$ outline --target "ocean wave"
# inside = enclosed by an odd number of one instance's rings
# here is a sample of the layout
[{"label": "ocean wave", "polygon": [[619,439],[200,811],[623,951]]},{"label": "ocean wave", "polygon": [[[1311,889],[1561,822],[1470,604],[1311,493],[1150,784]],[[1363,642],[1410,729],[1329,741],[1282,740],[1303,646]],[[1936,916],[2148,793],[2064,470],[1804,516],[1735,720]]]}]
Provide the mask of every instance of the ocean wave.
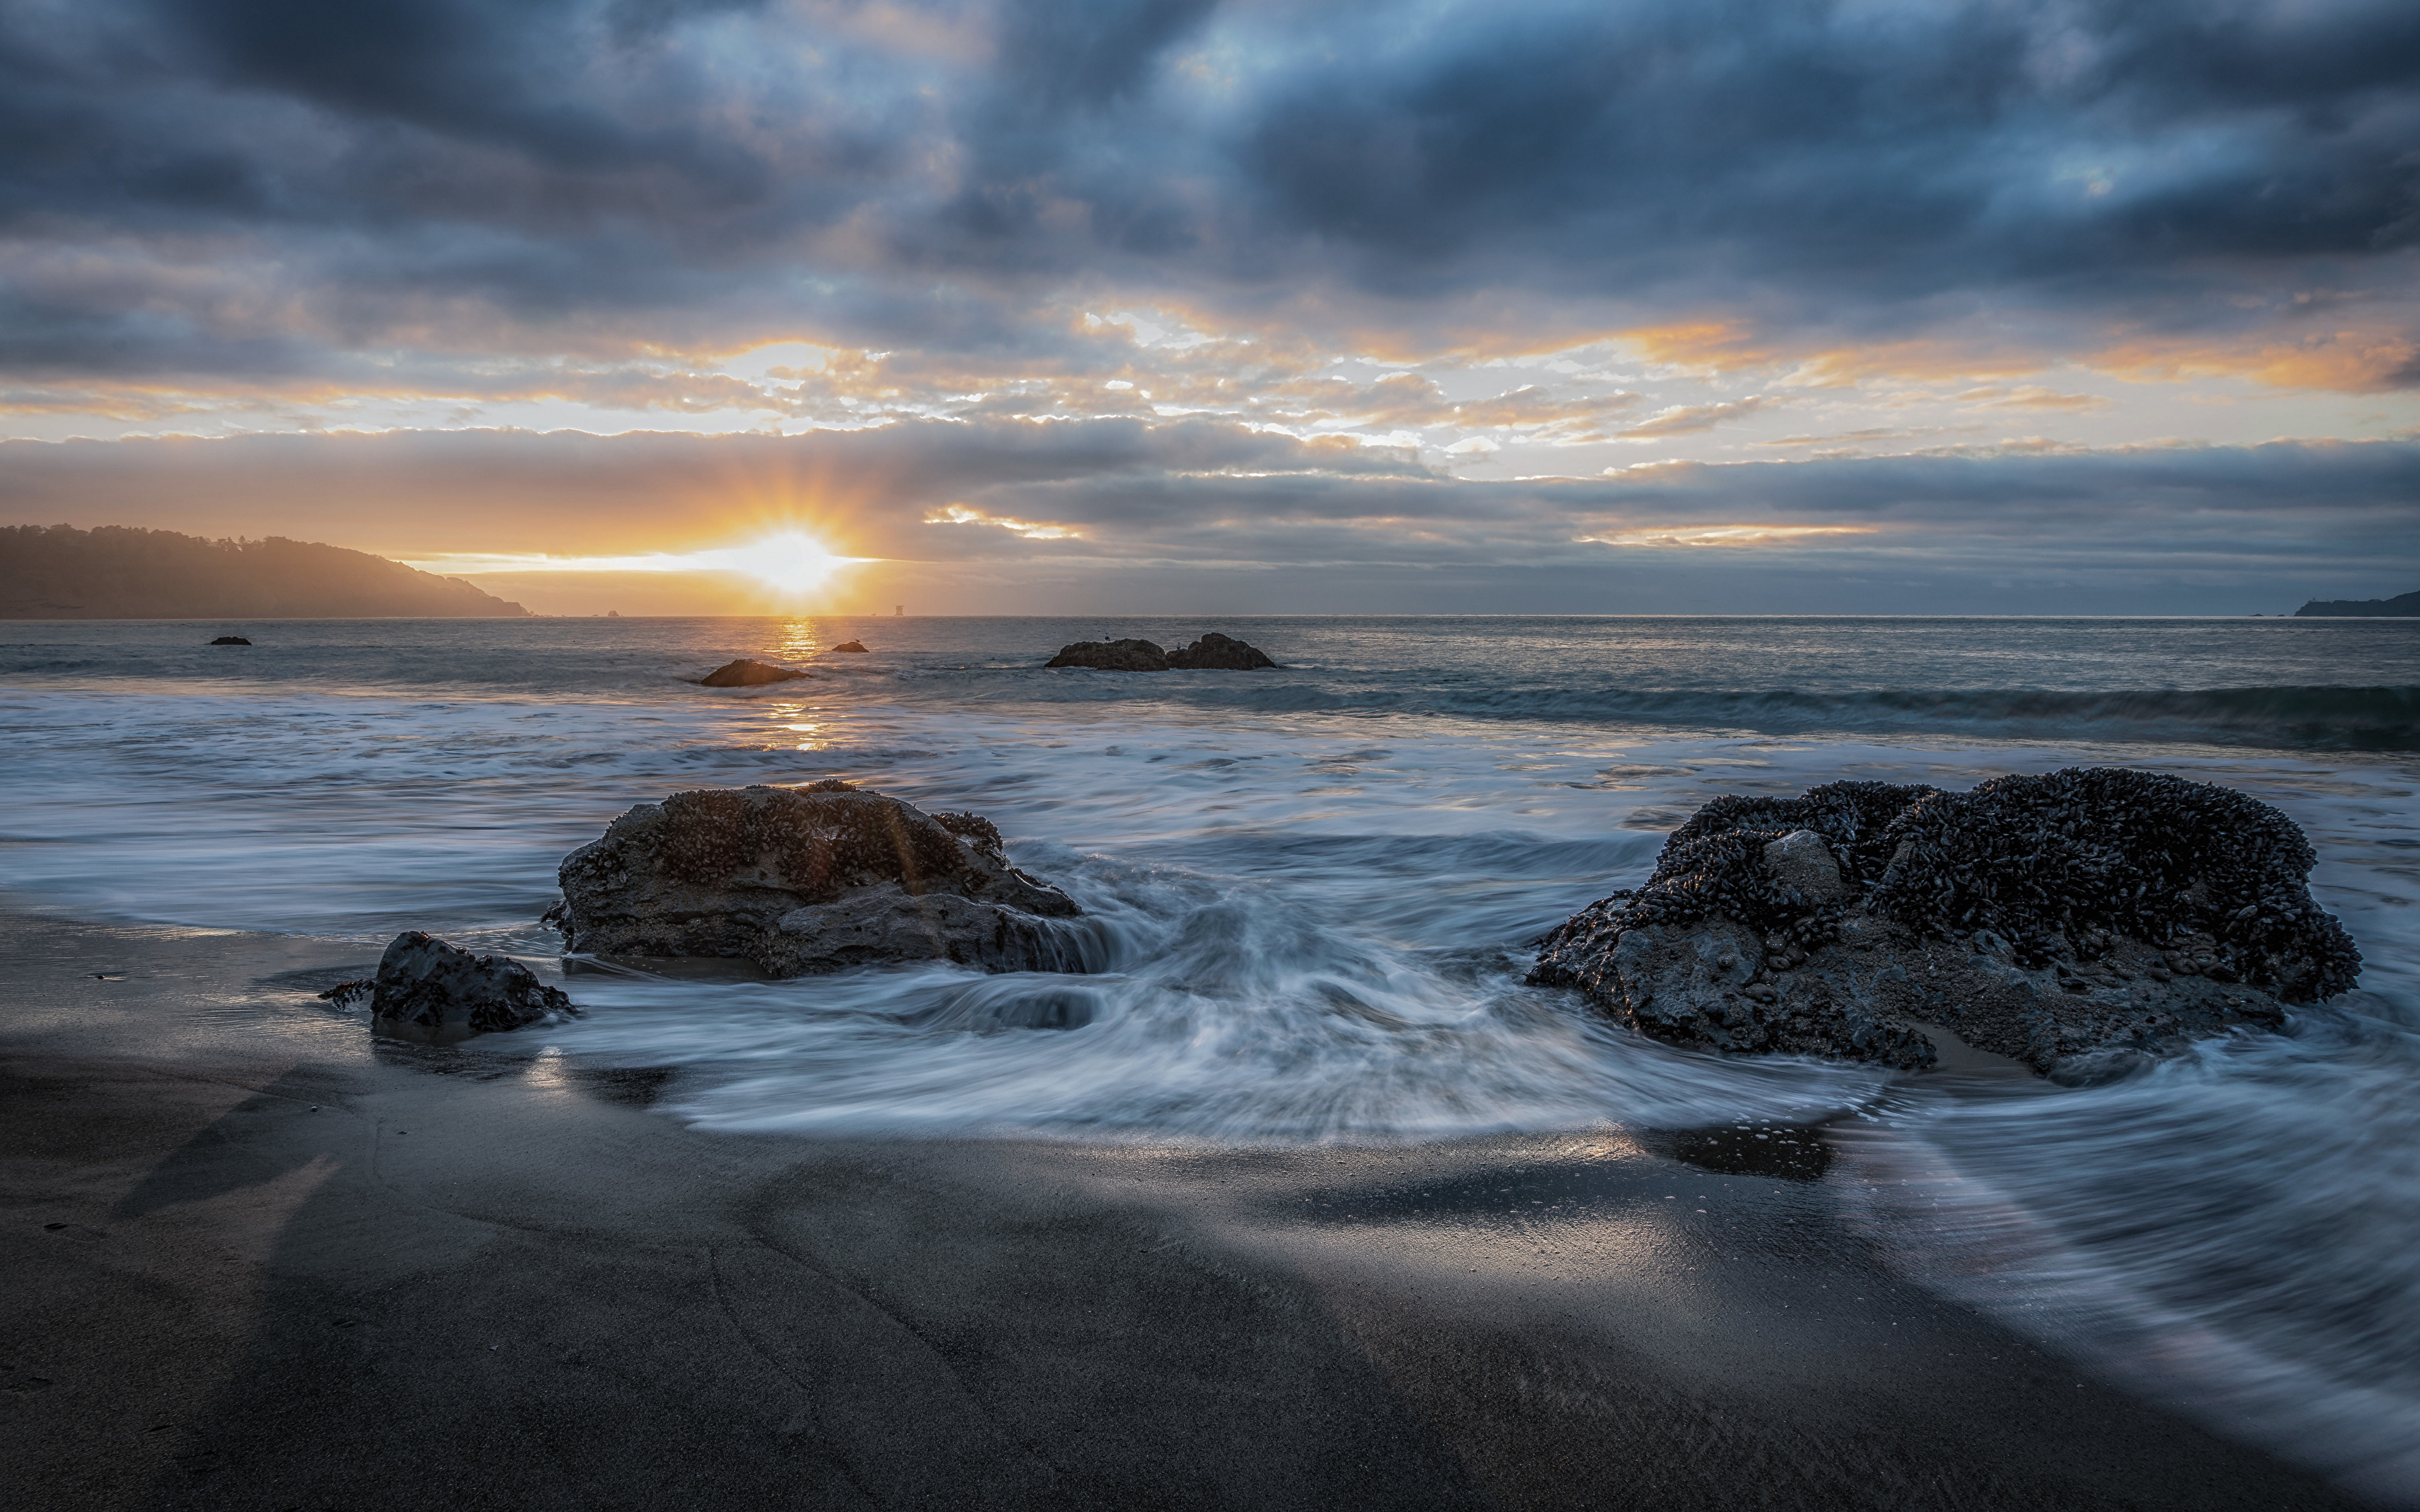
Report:
[{"label": "ocean wave", "polygon": [[862,970],[806,980],[711,985],[622,976],[579,979],[571,985],[588,1016],[551,1031],[554,1045],[582,1061],[688,1070],[666,1107],[702,1128],[797,1134],[987,1134],[1270,1146],[1410,1141],[1503,1132],[1823,1116],[1869,1100],[1885,1077],[1874,1067],[1719,1061],[1641,1041],[1559,994],[1524,985],[1521,961],[1497,950],[1412,946],[1369,930],[1352,901],[1171,866],[1136,866],[1094,858],[1059,874],[1109,942],[1108,969],[1089,976],[1023,973],[986,977],[938,963]]},{"label": "ocean wave", "polygon": [[1151,702],[1210,710],[1267,715],[1400,714],[1781,734],[1951,733],[1980,738],[2234,746],[2319,751],[2398,752],[2420,750],[2420,686],[2297,686],[2082,691],[2029,688],[1808,690],[1792,689],[1638,688],[1609,685],[1461,686],[1419,672],[1358,679],[1330,676],[1240,682],[1226,674],[1165,674],[1145,684],[1134,674],[1087,674],[1059,682],[1000,669],[980,687],[962,677],[949,680],[948,695],[961,699],[1088,703]]},{"label": "ocean wave", "polygon": [[2411,1251],[2420,1222],[2420,1127],[2407,1089],[2420,1064],[2420,1036],[2407,1004],[2358,992],[2298,1015],[2292,1032],[2214,1041],[2118,1084],[2064,1094],[1952,1097],[1919,1087],[1900,1088],[1835,1138],[1847,1161],[1844,1184],[1892,1260],[1943,1292],[2086,1359],[2158,1400],[2328,1473],[2386,1506],[2420,1507],[2420,1273]]}]

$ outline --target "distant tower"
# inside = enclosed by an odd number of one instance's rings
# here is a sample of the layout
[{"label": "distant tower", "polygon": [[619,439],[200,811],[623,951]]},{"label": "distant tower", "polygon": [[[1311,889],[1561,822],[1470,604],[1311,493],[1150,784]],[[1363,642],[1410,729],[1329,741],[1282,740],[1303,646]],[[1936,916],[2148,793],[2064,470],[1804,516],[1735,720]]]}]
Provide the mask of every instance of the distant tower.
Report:
[{"label": "distant tower", "polygon": [[894,605],[894,617],[900,617],[904,616],[904,605]]}]

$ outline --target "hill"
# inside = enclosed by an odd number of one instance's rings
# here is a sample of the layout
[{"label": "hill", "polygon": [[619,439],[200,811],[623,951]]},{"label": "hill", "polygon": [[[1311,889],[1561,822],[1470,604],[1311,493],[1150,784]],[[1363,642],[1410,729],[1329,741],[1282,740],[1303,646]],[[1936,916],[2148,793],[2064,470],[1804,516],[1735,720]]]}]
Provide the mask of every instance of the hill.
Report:
[{"label": "hill", "polygon": [[529,614],[520,605],[491,596],[461,579],[437,577],[368,553],[282,538],[213,541],[170,532],[101,526],[88,531],[60,525],[0,527],[0,619],[249,619],[403,617],[516,617]]},{"label": "hill", "polygon": [[2356,601],[2310,601],[2296,611],[2294,617],[2420,617],[2420,590],[2392,598]]}]

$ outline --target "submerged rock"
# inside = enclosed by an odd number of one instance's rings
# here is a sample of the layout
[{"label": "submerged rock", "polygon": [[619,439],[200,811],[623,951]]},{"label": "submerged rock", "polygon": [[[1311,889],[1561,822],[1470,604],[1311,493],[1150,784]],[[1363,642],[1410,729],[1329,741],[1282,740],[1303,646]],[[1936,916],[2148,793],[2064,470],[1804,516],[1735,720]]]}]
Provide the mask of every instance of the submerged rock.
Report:
[{"label": "submerged rock", "polygon": [[1967,1043],[2072,1079],[2240,1025],[2276,1027],[2288,1004],[2311,1003],[2354,986],[2361,958],[2340,924],[2310,900],[2305,879],[2316,857],[2299,828],[2279,810],[2226,789],[2150,774],[2099,768],[1995,779],[1965,794],[1870,782],[1829,783],[1797,798],[1718,797],[1671,835],[1646,887],[1592,903],[1544,938],[1532,980],[1577,987],[1614,1016],[1660,1040],[1729,1051],[1803,1054],[1923,1068],[1935,1058],[1925,1026],[1945,1027]]},{"label": "submerged rock", "polygon": [[810,677],[811,672],[744,658],[730,662],[709,673],[700,680],[703,686],[713,687],[758,686]]},{"label": "submerged rock", "polygon": [[223,645],[248,646],[254,644],[248,639],[240,636],[226,635],[216,638],[209,643],[214,646]]},{"label": "submerged rock", "polygon": [[861,640],[851,640],[830,648],[836,653],[867,654],[869,650]]},{"label": "submerged rock", "polygon": [[1156,671],[1172,670],[1256,670],[1279,665],[1256,648],[1218,632],[1208,632],[1185,648],[1167,652],[1152,641],[1132,639],[1110,641],[1088,641],[1066,644],[1046,667],[1136,671]]},{"label": "submerged rock", "polygon": [[1256,648],[1244,641],[1210,631],[1195,640],[1189,647],[1169,652],[1166,658],[1168,665],[1175,670],[1230,670],[1246,671],[1276,667],[1276,663]]},{"label": "submerged rock", "polygon": [[414,930],[397,935],[385,950],[373,979],[341,984],[318,995],[349,1008],[366,997],[375,1026],[442,1039],[514,1029],[556,1014],[576,1012],[564,992],[541,982],[528,967],[508,958],[473,954]]},{"label": "submerged rock", "polygon": [[1090,932],[1068,923],[1082,912],[1067,895],[1008,863],[997,827],[974,813],[934,812],[834,779],[798,788],[689,791],[627,810],[598,840],[566,856],[559,872],[565,902],[548,918],[564,931],[567,949],[597,954],[745,957],[772,976],[792,977],[891,962],[943,959],[988,971],[1086,969]]}]

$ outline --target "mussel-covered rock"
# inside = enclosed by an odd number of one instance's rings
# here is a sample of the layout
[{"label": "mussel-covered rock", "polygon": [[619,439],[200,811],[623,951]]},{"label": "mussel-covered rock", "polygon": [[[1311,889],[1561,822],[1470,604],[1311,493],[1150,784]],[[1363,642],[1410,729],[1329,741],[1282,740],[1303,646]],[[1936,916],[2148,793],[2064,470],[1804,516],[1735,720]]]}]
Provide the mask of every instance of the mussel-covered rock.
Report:
[{"label": "mussel-covered rock", "polygon": [[811,673],[796,669],[743,658],[727,663],[700,679],[704,687],[721,687],[760,686],[810,677]]},{"label": "mussel-covered rock", "polygon": [[562,928],[568,950],[609,955],[745,957],[772,976],[792,977],[881,963],[942,959],[989,971],[1087,969],[1094,937],[1068,895],[1009,864],[998,828],[978,814],[924,811],[901,800],[830,779],[804,786],[690,791],[629,809],[599,839],[566,856],[558,873],[565,900],[548,918]]},{"label": "mussel-covered rock", "polygon": [[472,953],[415,930],[398,934],[384,950],[374,978],[342,984],[318,995],[350,1007],[366,998],[374,1026],[381,1030],[424,1039],[455,1039],[473,1034],[510,1030],[575,1010],[565,993],[539,980],[531,968],[508,958]]},{"label": "mussel-covered rock", "polygon": [[2340,923],[2312,902],[2305,880],[2316,857],[2298,826],[2277,810],[2233,791],[2151,773],[2082,768],[1990,780],[1966,793],[1870,782],[1834,782],[1795,798],[1718,797],[1671,835],[1646,887],[1592,903],[1544,939],[1532,980],[1578,987],[1612,1015],[1661,1040],[1730,1051],[1805,1054],[1922,1068],[1935,1059],[1927,1027],[1946,1028],[1969,1044],[2069,1075],[2242,1025],[2277,1026],[2288,1004],[2307,1004],[2353,987],[2361,957]]}]

